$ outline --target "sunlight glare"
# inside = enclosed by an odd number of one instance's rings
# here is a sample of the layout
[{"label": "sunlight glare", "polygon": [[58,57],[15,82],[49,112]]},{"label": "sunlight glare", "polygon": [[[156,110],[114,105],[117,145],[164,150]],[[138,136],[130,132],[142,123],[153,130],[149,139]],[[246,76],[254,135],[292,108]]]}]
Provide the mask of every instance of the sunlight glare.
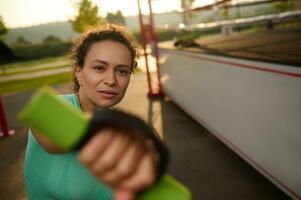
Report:
[{"label": "sunlight glare", "polygon": [[[14,27],[27,26],[38,24],[60,21],[67,21],[74,17],[77,13],[77,10],[75,4],[81,0],[1,0],[0,5],[0,13],[8,26],[12,28]],[[138,14],[137,0],[92,0],[93,3],[98,6],[99,10],[99,16],[105,17],[108,12],[115,13],[120,10],[124,16],[134,16]],[[152,0],[152,8],[154,13],[159,13],[168,12],[180,9],[181,5],[181,0]],[[207,4],[212,3],[216,0],[195,0],[194,6],[206,5]],[[149,10],[148,9],[148,0],[140,0],[143,13],[147,14]]]}]

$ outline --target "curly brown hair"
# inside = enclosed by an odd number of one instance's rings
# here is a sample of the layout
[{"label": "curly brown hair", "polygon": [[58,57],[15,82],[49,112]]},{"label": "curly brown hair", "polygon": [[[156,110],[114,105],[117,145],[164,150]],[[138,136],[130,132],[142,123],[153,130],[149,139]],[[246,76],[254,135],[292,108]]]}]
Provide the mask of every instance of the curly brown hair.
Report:
[{"label": "curly brown hair", "polygon": [[89,28],[81,34],[79,38],[73,42],[71,49],[71,59],[73,72],[72,75],[72,79],[71,90],[76,94],[79,90],[80,86],[77,79],[75,75],[75,71],[77,67],[84,68],[84,61],[87,54],[90,48],[94,43],[106,40],[109,40],[121,43],[127,47],[131,54],[132,62],[131,68],[133,72],[137,65],[136,59],[138,58],[139,52],[137,46],[136,41],[133,35],[128,29],[121,25],[113,24],[103,24],[98,26]]}]

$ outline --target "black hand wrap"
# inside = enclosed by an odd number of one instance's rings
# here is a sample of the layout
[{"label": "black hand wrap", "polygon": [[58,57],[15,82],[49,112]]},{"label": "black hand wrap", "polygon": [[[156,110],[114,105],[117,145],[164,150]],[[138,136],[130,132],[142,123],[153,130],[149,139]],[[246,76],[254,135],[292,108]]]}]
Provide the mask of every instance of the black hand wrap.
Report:
[{"label": "black hand wrap", "polygon": [[168,150],[164,143],[153,128],[149,126],[141,119],[133,115],[123,112],[106,108],[102,108],[95,111],[95,112],[91,120],[90,125],[84,137],[76,147],[76,149],[80,149],[83,145],[89,141],[94,134],[101,129],[109,126],[122,128],[128,130],[138,130],[142,133],[148,138],[152,140],[155,147],[158,153],[158,157],[156,160],[156,168],[157,176],[156,180],[159,180],[165,172],[167,168],[169,157]]}]

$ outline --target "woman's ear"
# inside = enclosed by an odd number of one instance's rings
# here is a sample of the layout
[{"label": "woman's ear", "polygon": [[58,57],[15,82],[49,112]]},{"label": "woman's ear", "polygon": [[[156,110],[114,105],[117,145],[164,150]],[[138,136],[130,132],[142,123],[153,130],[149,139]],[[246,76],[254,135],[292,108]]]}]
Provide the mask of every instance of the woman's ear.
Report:
[{"label": "woman's ear", "polygon": [[75,66],[74,74],[78,81],[79,83],[81,79],[82,69],[81,67],[77,65],[78,66]]}]

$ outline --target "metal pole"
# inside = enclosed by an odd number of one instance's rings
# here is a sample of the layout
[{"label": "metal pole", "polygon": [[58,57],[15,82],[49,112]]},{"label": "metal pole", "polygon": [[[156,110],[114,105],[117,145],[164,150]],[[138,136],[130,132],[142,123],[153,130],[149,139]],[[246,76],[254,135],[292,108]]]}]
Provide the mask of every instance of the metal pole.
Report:
[{"label": "metal pole", "polygon": [[183,10],[183,23],[185,26],[189,25],[189,13],[188,9],[187,0],[181,0],[181,6]]},{"label": "metal pole", "polygon": [[148,96],[151,96],[153,93],[151,83],[151,79],[149,70],[147,54],[146,49],[146,40],[144,27],[143,22],[142,12],[141,11],[140,0],[137,0],[138,5],[139,17],[140,27],[141,37],[141,41],[143,48],[144,52],[145,62],[147,73],[148,86],[149,88]]},{"label": "metal pole", "polygon": [[159,57],[158,51],[157,40],[156,33],[154,31],[153,13],[152,11],[151,0],[148,0],[150,16],[150,23],[151,39],[153,43],[150,45],[154,45],[153,47],[155,56],[157,71],[158,88],[159,90],[157,95],[164,95],[163,91],[162,90],[161,80],[160,77],[161,77],[160,74]]},{"label": "metal pole", "polygon": [[0,131],[0,137],[6,137],[14,134],[14,130],[10,130],[8,127],[8,124],[6,119],[4,110],[1,98],[0,96],[0,123],[2,131],[1,133]]}]

